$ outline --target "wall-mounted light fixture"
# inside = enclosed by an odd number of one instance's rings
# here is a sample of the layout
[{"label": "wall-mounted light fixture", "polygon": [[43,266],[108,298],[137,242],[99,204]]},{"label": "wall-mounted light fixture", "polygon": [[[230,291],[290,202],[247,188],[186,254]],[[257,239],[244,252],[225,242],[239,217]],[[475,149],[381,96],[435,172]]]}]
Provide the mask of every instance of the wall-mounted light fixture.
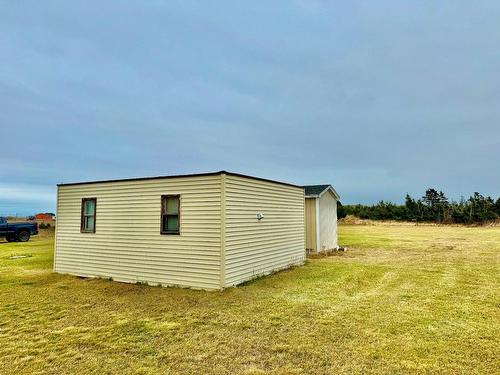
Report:
[{"label": "wall-mounted light fixture", "polygon": [[259,221],[263,219],[264,218],[264,214],[262,213],[257,213],[257,218]]}]

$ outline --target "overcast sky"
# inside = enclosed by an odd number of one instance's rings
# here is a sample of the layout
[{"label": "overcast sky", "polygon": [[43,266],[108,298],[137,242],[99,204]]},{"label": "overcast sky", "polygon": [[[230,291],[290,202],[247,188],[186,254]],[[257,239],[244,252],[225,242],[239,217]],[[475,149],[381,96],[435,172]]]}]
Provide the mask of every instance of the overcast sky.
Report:
[{"label": "overcast sky", "polygon": [[496,197],[500,196],[500,1],[255,1],[238,2],[228,1],[0,1],[0,214],[24,214],[55,209],[55,183],[226,170],[301,184],[332,183],[346,203],[373,203],[381,199],[399,202],[407,191],[418,198],[428,186],[443,189],[452,199],[478,191]]}]

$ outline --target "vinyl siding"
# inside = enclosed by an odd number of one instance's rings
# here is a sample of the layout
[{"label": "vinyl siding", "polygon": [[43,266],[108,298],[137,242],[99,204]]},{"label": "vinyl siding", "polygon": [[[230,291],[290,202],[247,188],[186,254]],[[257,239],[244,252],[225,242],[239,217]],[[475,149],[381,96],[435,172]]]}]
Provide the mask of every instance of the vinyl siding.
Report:
[{"label": "vinyl siding", "polygon": [[[56,239],[54,268],[56,272],[89,277],[104,277],[125,282],[146,282],[152,284],[173,285],[205,289],[221,289],[221,175],[209,176],[187,177],[60,186],[58,190]],[[161,194],[181,194],[181,235],[160,235]],[[96,197],[96,233],[80,233],[81,198]]]},{"label": "vinyl siding", "polygon": [[306,249],[308,250],[317,251],[316,242],[316,198],[305,198],[305,219],[306,241]]},{"label": "vinyl siding", "polygon": [[[225,181],[225,285],[230,286],[293,265],[301,264],[305,261],[304,200],[304,192],[301,188],[237,176],[227,175]],[[265,218],[259,221],[256,216],[259,212],[264,214]]]},{"label": "vinyl siding", "polygon": [[319,198],[319,207],[320,229],[320,250],[330,250],[334,248],[338,245],[337,220],[337,201],[331,192],[329,190]]}]

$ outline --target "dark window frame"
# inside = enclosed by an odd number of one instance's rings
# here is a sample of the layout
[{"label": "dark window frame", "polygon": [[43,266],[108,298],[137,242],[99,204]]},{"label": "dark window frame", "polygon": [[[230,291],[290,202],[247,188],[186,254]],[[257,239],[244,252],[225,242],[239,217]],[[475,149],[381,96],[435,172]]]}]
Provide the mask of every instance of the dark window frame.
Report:
[{"label": "dark window frame", "polygon": [[[181,233],[181,194],[168,194],[166,195],[161,195],[160,208],[160,235],[180,235]],[[177,215],[168,214],[164,213],[164,201],[168,200],[168,198],[177,198],[178,202],[178,211]],[[178,218],[177,230],[171,231],[164,230],[164,218],[169,216],[177,216]],[[165,205],[165,211],[166,209],[166,203]]]},{"label": "dark window frame", "polygon": [[[80,232],[83,233],[95,233],[96,231],[96,222],[97,202],[97,198],[93,197],[94,198],[82,198],[81,205],[81,221]],[[84,216],[91,216],[89,215],[84,215],[84,210],[85,202],[87,202],[88,201],[93,201],[94,203],[94,207],[93,222],[94,224],[92,230],[86,229],[84,227]]]}]

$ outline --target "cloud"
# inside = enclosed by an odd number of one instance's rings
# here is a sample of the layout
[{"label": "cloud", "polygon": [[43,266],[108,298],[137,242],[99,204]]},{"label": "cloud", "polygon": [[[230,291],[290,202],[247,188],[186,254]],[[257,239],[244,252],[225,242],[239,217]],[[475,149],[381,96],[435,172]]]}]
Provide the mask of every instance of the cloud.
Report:
[{"label": "cloud", "polygon": [[56,199],[56,192],[55,187],[40,185],[9,184],[0,183],[0,206],[2,202],[11,201],[41,202],[43,202],[52,204]]},{"label": "cloud", "polygon": [[95,2],[8,2],[0,5],[0,132],[3,141],[0,159],[1,203],[9,199],[9,210],[49,203],[47,189],[55,200],[55,183],[211,171],[225,169],[298,183],[333,183],[345,202],[375,202],[381,199],[400,200],[406,192],[418,196],[431,185],[457,198],[477,190],[489,195],[499,195],[500,174],[496,172],[500,158],[500,88],[498,43],[500,2],[429,1],[403,2],[383,1],[371,2],[326,1],[219,3],[180,2],[123,4]]}]

